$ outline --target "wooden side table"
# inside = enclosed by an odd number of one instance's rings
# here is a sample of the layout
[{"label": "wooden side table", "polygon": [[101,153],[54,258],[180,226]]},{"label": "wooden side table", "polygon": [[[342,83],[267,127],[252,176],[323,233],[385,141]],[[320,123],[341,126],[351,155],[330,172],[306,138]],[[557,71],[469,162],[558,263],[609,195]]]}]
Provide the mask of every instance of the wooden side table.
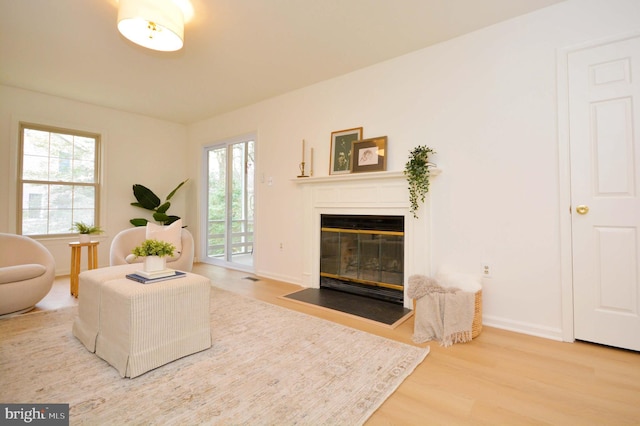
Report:
[{"label": "wooden side table", "polygon": [[70,288],[70,291],[73,296],[78,297],[79,289],[78,282],[79,284],[79,276],[81,264],[81,251],[82,247],[88,247],[88,269],[97,269],[98,255],[97,247],[100,241],[91,241],[86,243],[74,242],[69,243],[71,250]]}]

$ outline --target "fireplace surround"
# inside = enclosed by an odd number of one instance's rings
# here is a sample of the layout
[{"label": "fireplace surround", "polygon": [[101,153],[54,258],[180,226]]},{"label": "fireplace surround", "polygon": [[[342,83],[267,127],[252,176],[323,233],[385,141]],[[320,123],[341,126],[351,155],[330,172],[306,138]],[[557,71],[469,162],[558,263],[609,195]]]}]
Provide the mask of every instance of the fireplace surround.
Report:
[{"label": "fireplace surround", "polygon": [[[402,303],[404,307],[412,309],[412,300],[405,295],[408,276],[415,274],[431,275],[430,224],[430,196],[426,198],[425,203],[421,206],[419,218],[415,219],[409,210],[410,206],[406,178],[402,172],[372,172],[364,173],[313,177],[293,180],[302,190],[303,229],[303,267],[301,285],[311,288],[320,288],[321,215],[360,215],[401,216],[404,221],[404,253]],[[440,169],[431,169],[431,177],[438,176]]]}]

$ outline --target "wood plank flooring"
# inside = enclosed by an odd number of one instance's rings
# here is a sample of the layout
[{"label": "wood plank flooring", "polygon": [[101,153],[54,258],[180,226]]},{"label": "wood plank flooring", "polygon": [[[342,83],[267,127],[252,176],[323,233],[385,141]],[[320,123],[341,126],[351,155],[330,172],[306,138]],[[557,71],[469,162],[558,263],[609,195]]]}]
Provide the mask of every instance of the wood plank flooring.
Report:
[{"label": "wood plank flooring", "polygon": [[[640,425],[640,353],[580,342],[564,343],[484,326],[482,334],[469,343],[443,348],[435,342],[430,342],[431,352],[423,362],[370,418],[366,425],[510,425],[533,424],[570,425]],[[298,290],[299,286],[260,278],[257,282],[247,279],[250,274],[197,263],[193,272],[209,277],[216,286],[241,294],[412,345],[413,318],[393,329],[336,312],[286,300],[279,296]],[[59,277],[52,291],[36,308],[40,310],[61,308],[78,302],[69,295],[69,277]]]}]

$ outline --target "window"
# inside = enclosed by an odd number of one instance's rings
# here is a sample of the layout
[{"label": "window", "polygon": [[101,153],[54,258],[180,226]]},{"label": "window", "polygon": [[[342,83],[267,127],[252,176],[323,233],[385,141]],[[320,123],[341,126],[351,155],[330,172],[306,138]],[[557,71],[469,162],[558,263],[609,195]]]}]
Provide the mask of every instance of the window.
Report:
[{"label": "window", "polygon": [[20,146],[18,192],[19,205],[18,212],[18,234],[35,236],[70,234],[73,223],[80,221],[98,226],[99,172],[99,151],[100,135],[85,132],[20,123]]}]

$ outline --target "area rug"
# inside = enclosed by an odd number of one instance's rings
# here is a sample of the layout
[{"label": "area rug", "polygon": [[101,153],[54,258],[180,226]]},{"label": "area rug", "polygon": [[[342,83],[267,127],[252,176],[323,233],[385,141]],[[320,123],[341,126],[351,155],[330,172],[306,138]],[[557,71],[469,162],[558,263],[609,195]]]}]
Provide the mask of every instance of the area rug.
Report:
[{"label": "area rug", "polygon": [[87,350],[71,333],[72,323],[77,314],[76,308],[28,314],[0,321],[0,403],[69,403],[71,424],[144,424],[351,425],[362,424],[427,356],[429,349],[412,346],[373,335],[304,314],[214,288],[212,292],[211,313],[213,344],[212,348],[178,360],[132,379],[122,379],[114,368]]}]

